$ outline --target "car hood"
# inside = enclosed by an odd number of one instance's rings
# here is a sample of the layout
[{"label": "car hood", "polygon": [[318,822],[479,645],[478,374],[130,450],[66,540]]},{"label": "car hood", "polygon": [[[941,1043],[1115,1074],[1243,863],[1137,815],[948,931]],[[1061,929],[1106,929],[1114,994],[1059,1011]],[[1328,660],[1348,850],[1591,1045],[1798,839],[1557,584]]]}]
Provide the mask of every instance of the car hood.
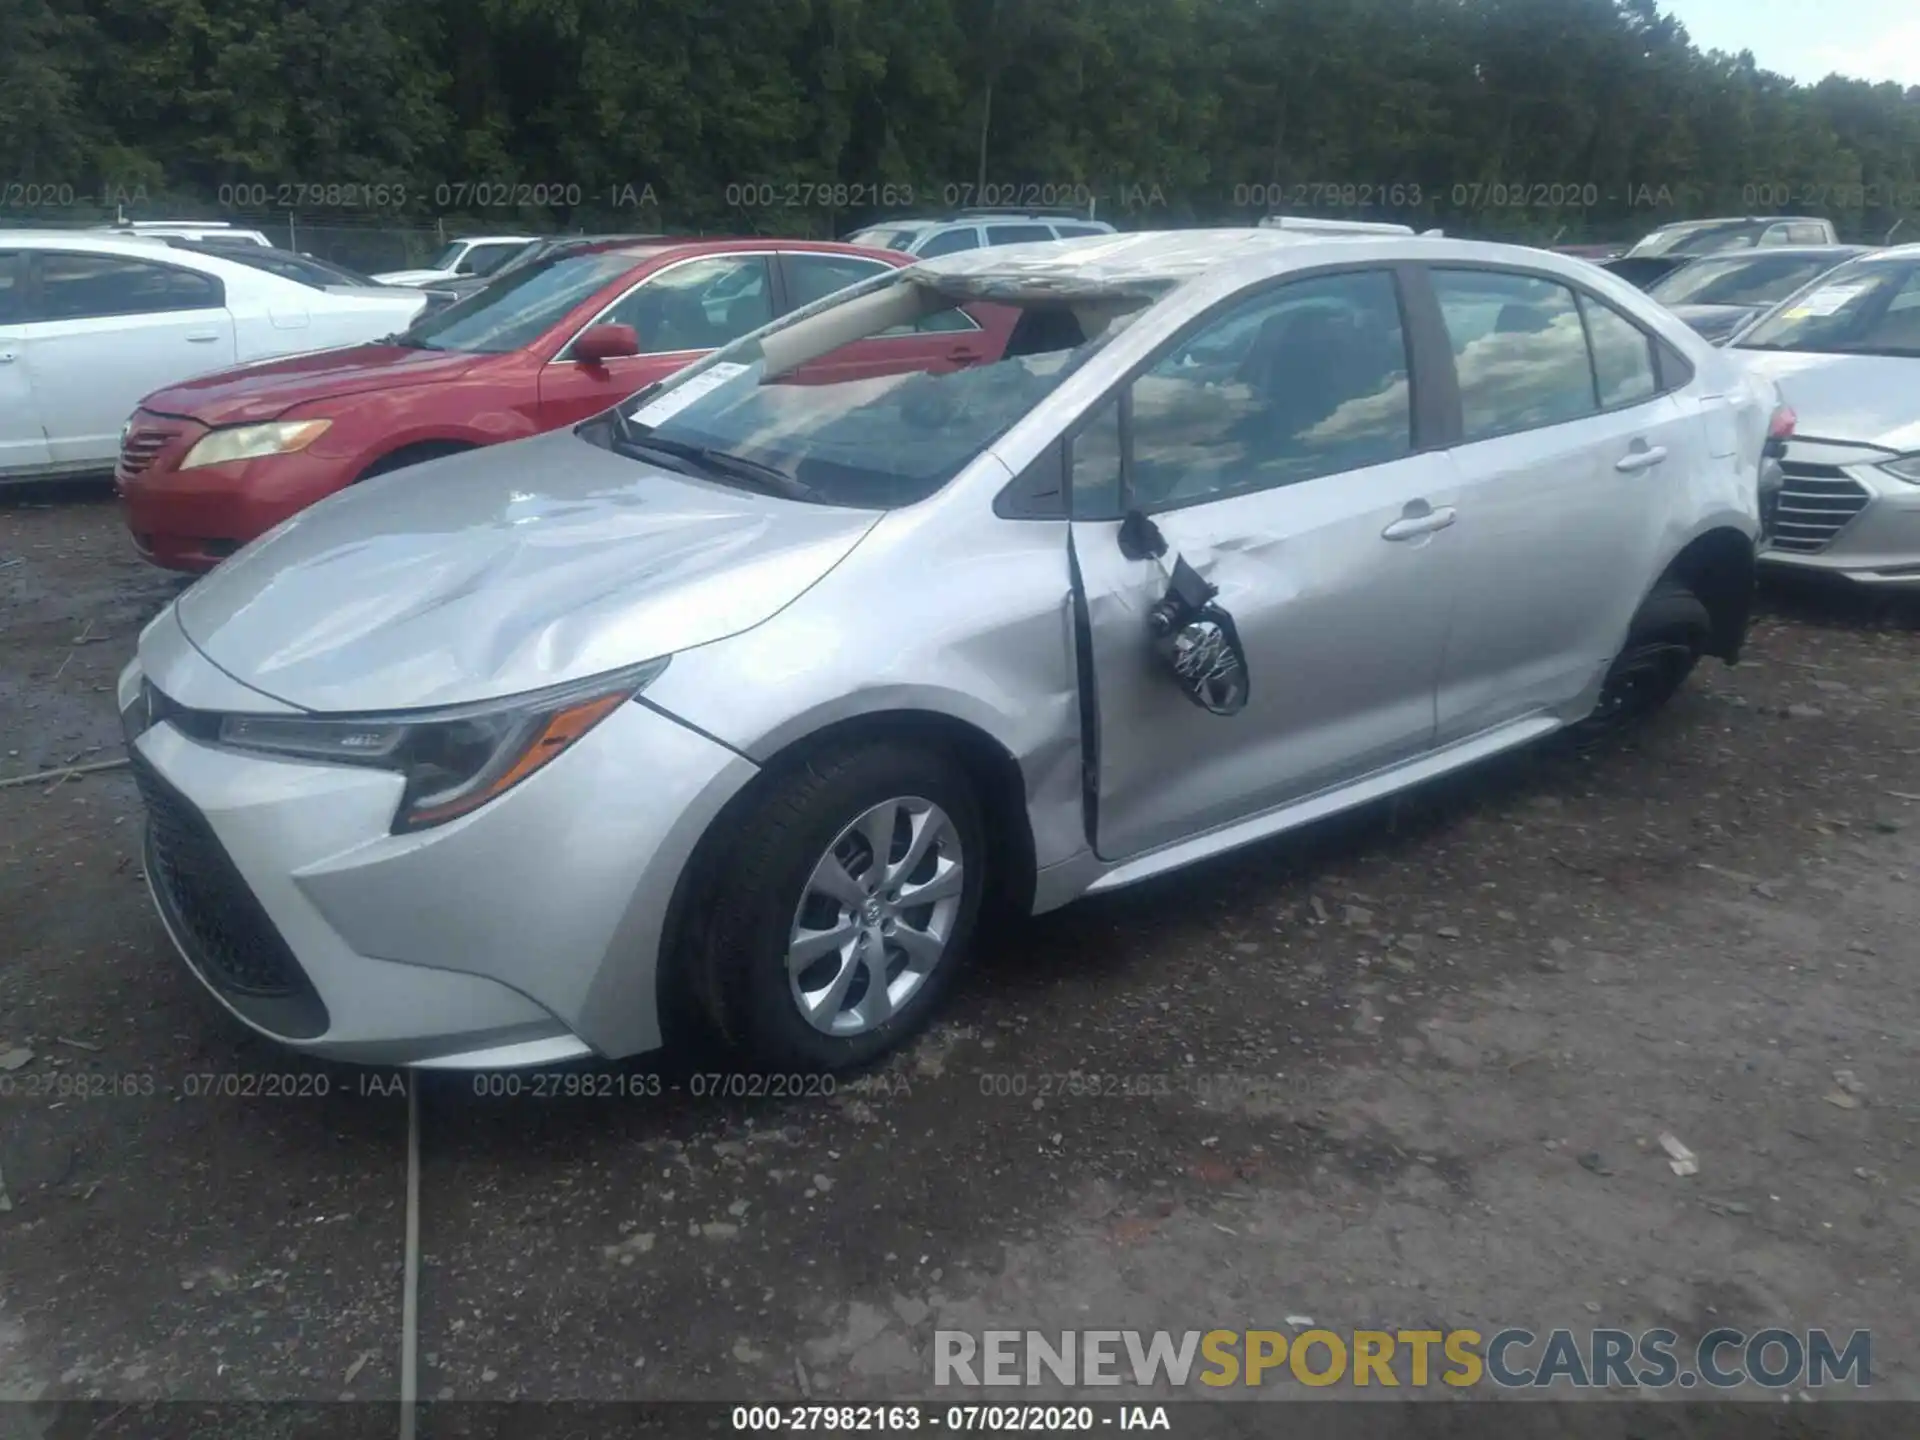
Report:
[{"label": "car hood", "polygon": [[1828,440],[1874,446],[1903,454],[1920,449],[1920,358],[1799,353],[1734,348],[1726,351],[1753,371],[1775,380],[1796,416],[1796,435],[1804,439]]},{"label": "car hood", "polygon": [[313,352],[228,368],[174,385],[148,396],[139,407],[155,413],[187,417],[214,426],[270,420],[296,406],[370,390],[453,381],[488,357],[386,344],[367,344]]},{"label": "car hood", "polygon": [[454,272],[432,269],[414,269],[392,272],[381,272],[370,277],[387,285],[415,285],[448,278]]},{"label": "car hood", "polygon": [[198,581],[177,601],[180,624],[198,649],[231,677],[284,702],[313,711],[385,711],[490,699],[587,677],[724,638],[762,623],[844,559],[878,519],[878,513],[796,502],[679,475],[604,450],[567,430],[436,460],[364,482],[294,516]]}]

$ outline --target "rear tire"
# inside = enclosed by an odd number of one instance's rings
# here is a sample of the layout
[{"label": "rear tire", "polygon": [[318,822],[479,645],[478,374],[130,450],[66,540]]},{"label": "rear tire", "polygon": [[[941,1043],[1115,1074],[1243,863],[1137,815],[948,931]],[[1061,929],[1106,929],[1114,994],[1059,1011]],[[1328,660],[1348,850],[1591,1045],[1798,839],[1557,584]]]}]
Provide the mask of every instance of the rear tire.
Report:
[{"label": "rear tire", "polygon": [[1583,749],[1614,738],[1634,728],[1669,701],[1687,679],[1712,640],[1712,619],[1704,604],[1685,585],[1669,581],[1659,584],[1643,603],[1630,624],[1627,639],[1609,669],[1594,711],[1570,728],[1576,744]]},{"label": "rear tire", "polygon": [[[772,782],[765,794],[744,812],[703,887],[706,914],[690,916],[684,958],[693,995],[730,1048],[769,1071],[842,1071],[863,1067],[913,1036],[929,1022],[959,971],[980,908],[988,862],[982,811],[967,772],[951,755],[915,744],[883,738],[826,749]],[[875,870],[876,838],[888,845],[888,869]]]}]

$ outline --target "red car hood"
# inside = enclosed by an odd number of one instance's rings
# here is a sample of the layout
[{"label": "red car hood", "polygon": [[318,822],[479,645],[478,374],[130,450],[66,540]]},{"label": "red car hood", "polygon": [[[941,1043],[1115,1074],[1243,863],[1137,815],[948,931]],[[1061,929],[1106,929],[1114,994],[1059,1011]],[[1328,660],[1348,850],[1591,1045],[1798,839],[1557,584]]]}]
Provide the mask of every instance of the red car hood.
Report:
[{"label": "red car hood", "polygon": [[459,377],[489,357],[383,344],[370,344],[322,351],[237,366],[173,385],[148,396],[139,407],[150,412],[189,418],[214,426],[271,420],[296,406],[375,389],[448,382]]}]

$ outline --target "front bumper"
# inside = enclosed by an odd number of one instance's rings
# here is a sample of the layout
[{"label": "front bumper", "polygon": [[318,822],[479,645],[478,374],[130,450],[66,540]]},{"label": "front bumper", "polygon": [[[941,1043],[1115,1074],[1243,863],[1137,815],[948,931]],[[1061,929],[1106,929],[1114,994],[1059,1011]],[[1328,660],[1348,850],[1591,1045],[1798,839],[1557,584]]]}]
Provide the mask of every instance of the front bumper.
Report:
[{"label": "front bumper", "polygon": [[115,472],[115,486],[129,531],[142,557],[161,567],[194,573],[208,571],[241,546],[352,481],[356,460],[301,452],[180,470],[179,463],[209,428],[199,422],[140,411],[131,422]]},{"label": "front bumper", "polygon": [[1784,481],[1766,543],[1757,559],[1772,571],[1821,575],[1877,588],[1920,590],[1920,488],[1885,473],[1872,461],[1883,456],[1854,447],[1809,442],[1791,442],[1783,463]]},{"label": "front bumper", "polygon": [[[190,970],[230,1012],[259,1033],[311,1054],[358,1063],[477,1068],[635,1054],[661,1043],[655,974],[670,897],[694,846],[720,808],[754,772],[751,763],[647,706],[630,702],[608,717],[565,755],[487,807],[439,828],[397,836],[388,831],[402,783],[397,775],[364,768],[289,762],[200,744],[164,720],[136,736],[129,747],[149,812],[147,873],[160,916]],[[138,661],[121,677],[123,707],[140,690]]]}]

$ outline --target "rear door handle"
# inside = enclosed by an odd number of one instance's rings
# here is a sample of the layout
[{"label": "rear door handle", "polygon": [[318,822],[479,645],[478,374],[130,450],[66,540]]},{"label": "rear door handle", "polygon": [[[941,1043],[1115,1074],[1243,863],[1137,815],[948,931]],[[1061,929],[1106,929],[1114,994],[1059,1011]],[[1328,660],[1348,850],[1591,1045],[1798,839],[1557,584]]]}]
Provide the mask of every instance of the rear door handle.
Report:
[{"label": "rear door handle", "polygon": [[1615,462],[1615,469],[1625,474],[1646,470],[1663,463],[1668,453],[1664,446],[1647,447],[1637,441],[1626,455]]},{"label": "rear door handle", "polygon": [[219,338],[216,332],[195,332],[184,336],[189,343],[213,343]]},{"label": "rear door handle", "polygon": [[980,352],[968,347],[958,347],[949,352],[947,358],[950,363],[963,367],[978,363],[980,356]]},{"label": "rear door handle", "polygon": [[0,364],[12,363],[16,358],[16,353],[11,351],[0,351]]},{"label": "rear door handle", "polygon": [[1390,541],[1402,541],[1437,532],[1453,525],[1456,519],[1455,507],[1448,506],[1429,510],[1419,514],[1405,515],[1386,526],[1381,533],[1383,538]]}]

